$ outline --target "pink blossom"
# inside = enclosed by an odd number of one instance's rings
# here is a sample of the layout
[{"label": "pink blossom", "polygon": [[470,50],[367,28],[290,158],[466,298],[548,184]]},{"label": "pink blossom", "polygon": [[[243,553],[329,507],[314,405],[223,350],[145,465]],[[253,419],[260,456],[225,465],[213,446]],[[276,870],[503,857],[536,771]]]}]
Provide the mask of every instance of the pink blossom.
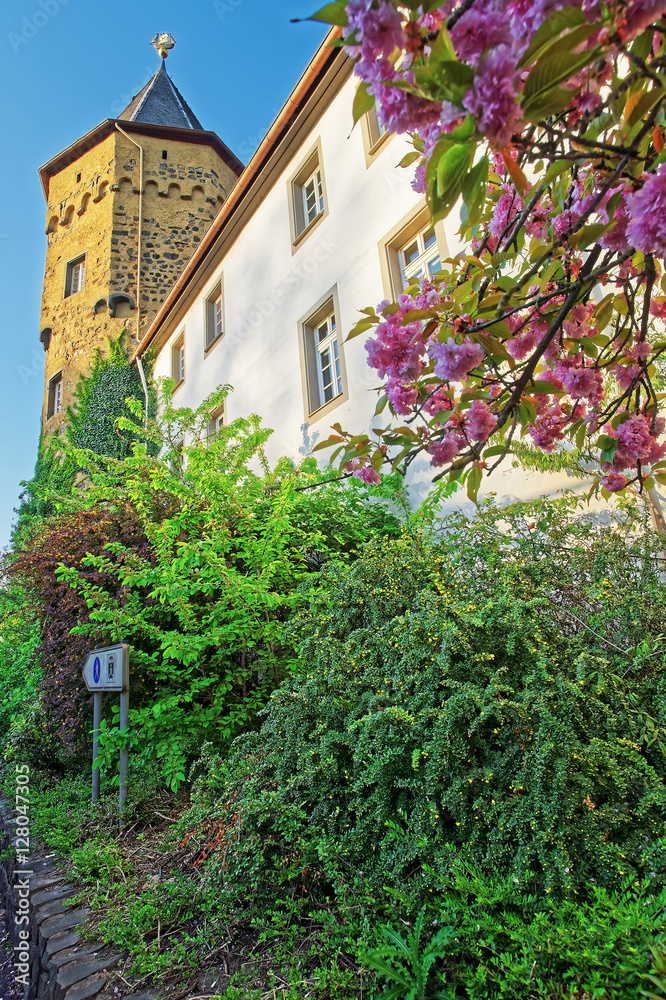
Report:
[{"label": "pink blossom", "polygon": [[591,323],[591,319],[594,308],[594,303],[589,303],[586,305],[578,303],[572,309],[563,323],[563,328],[565,335],[571,339],[579,339],[583,336],[591,336],[598,332],[596,326]]},{"label": "pink blossom", "polygon": [[624,393],[641,374],[641,369],[639,365],[635,365],[627,367],[620,364],[616,364],[612,366],[612,371],[620,388]]},{"label": "pink blossom", "polygon": [[556,443],[564,438],[563,426],[566,420],[566,415],[558,403],[548,406],[543,406],[538,413],[534,423],[529,425],[529,432],[536,446],[547,452],[555,451]]},{"label": "pink blossom", "polygon": [[619,492],[625,488],[628,482],[628,478],[624,475],[612,472],[608,472],[600,481],[600,486],[605,487],[610,493]]},{"label": "pink blossom", "polygon": [[655,253],[661,257],[666,257],[666,163],[662,163],[654,174],[644,175],[645,181],[641,189],[626,196],[626,207],[630,220],[626,228],[626,234],[629,244],[638,249],[648,253]]},{"label": "pink blossom", "polygon": [[547,331],[548,327],[548,323],[542,322],[528,327],[517,337],[510,340],[506,341],[505,345],[510,355],[516,360],[521,361],[536,348]]},{"label": "pink blossom", "polygon": [[377,471],[369,464],[369,455],[362,458],[355,458],[345,464],[344,467],[345,471],[352,473],[353,478],[359,479],[365,483],[370,484],[377,484],[381,482],[381,477]]},{"label": "pink blossom", "polygon": [[[441,104],[425,99],[396,87],[379,83],[370,88],[379,101],[379,120],[388,128],[391,133],[401,133],[420,130],[438,121],[441,113]],[[409,73],[405,76],[409,80]]]},{"label": "pink blossom", "polygon": [[614,221],[613,228],[602,236],[600,240],[601,246],[605,249],[613,250],[622,253],[626,251],[628,247],[627,238],[627,225],[629,218],[627,211],[626,199],[624,196],[614,211],[612,218],[610,213],[607,209],[608,219],[609,222]]},{"label": "pink blossom", "polygon": [[438,31],[455,6],[456,0],[449,0],[442,4],[434,11],[422,14],[418,19],[418,23],[421,28],[430,31]]},{"label": "pink blossom", "polygon": [[514,360],[521,361],[537,346],[540,340],[540,335],[537,329],[527,329],[524,333],[505,342],[505,346],[508,352]]},{"label": "pink blossom", "polygon": [[511,36],[506,14],[498,0],[476,0],[475,4],[460,17],[451,31],[451,38],[459,60],[475,65],[485,51],[502,43],[511,44]]},{"label": "pink blossom", "polygon": [[425,450],[431,455],[431,466],[441,466],[448,465],[460,452],[464,444],[464,440],[457,431],[448,431],[440,441],[431,441]]},{"label": "pink blossom", "polygon": [[426,190],[426,175],[427,163],[420,163],[416,168],[411,184],[414,191],[418,194],[425,194]]},{"label": "pink blossom", "polygon": [[612,464],[615,471],[635,466],[637,461],[653,463],[660,460],[666,451],[666,445],[659,445],[655,439],[663,432],[663,420],[656,422],[651,433],[651,422],[642,413],[631,416],[618,426],[616,430],[610,425],[604,426],[604,431],[612,437],[617,438],[618,444]]},{"label": "pink blossom", "polygon": [[396,48],[402,49],[406,40],[400,13],[393,5],[385,0],[378,0],[377,7],[369,0],[349,0],[347,5],[348,27],[344,29],[343,34],[346,38],[355,30],[355,41],[360,42],[362,54],[366,58],[375,59],[380,56],[389,58]]},{"label": "pink blossom", "polygon": [[485,353],[482,347],[465,338],[462,344],[457,344],[453,338],[449,337],[445,344],[438,341],[431,341],[428,347],[430,357],[436,362],[435,375],[440,378],[447,381],[457,381],[466,375],[483,361]]},{"label": "pink blossom", "polygon": [[424,278],[421,283],[421,292],[415,296],[414,301],[416,309],[429,309],[434,308],[442,304],[443,302],[448,300],[448,296],[442,294],[442,289],[430,279]]},{"label": "pink blossom", "polygon": [[627,40],[635,37],[642,32],[652,23],[659,19],[666,11],[666,0],[633,0],[625,10],[624,17],[626,24],[623,35]]},{"label": "pink blossom", "polygon": [[645,361],[653,349],[653,345],[646,341],[639,341],[627,352],[629,356],[631,356],[641,361]]},{"label": "pink blossom", "polygon": [[488,138],[501,146],[507,145],[517,125],[519,112],[515,102],[517,69],[515,56],[508,45],[501,44],[490,51],[479,63],[472,88],[468,91],[463,99],[463,105],[471,113],[477,117],[479,130]]},{"label": "pink blossom", "polygon": [[377,369],[380,378],[388,377],[406,382],[412,381],[419,376],[423,368],[422,357],[427,349],[419,338],[422,331],[422,323],[402,325],[401,320],[405,313],[398,312],[387,317],[379,326],[375,337],[366,341],[365,347],[368,354],[368,366]]},{"label": "pink blossom", "polygon": [[363,468],[359,473],[353,473],[354,477],[358,478],[363,482],[367,484],[377,484],[381,483],[381,476],[373,467],[368,465]]},{"label": "pink blossom", "polygon": [[603,381],[601,373],[597,368],[588,367],[584,365],[564,371],[560,376],[565,389],[573,399],[589,399],[593,401],[599,401],[603,393]]},{"label": "pink blossom", "polygon": [[465,428],[468,436],[477,441],[485,441],[494,429],[497,423],[497,419],[496,415],[492,413],[487,404],[481,400],[474,400],[471,405],[465,416]]},{"label": "pink blossom", "polygon": [[593,21],[601,16],[601,11],[599,5],[599,0],[582,0],[582,10],[585,16],[588,21]]},{"label": "pink blossom", "polygon": [[396,414],[405,415],[410,414],[418,398],[418,388],[414,385],[404,385],[399,380],[393,379],[389,379],[385,386],[385,393],[392,407]]},{"label": "pink blossom", "polygon": [[[508,225],[519,213],[523,209],[524,205],[522,199],[514,189],[504,191],[496,203],[490,225],[490,231],[492,235],[498,238],[503,234]],[[510,239],[511,230],[506,233],[506,240]]]},{"label": "pink blossom", "polygon": [[442,387],[433,393],[426,402],[423,408],[425,412],[432,416],[443,411],[450,412],[452,408],[452,403],[447,393],[447,390]]}]

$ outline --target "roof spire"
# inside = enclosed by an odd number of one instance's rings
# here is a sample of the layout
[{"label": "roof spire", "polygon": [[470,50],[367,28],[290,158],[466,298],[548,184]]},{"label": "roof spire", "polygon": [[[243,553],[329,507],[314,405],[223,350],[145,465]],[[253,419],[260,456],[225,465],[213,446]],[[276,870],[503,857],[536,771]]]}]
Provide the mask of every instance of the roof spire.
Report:
[{"label": "roof spire", "polygon": [[156,33],[151,43],[151,44],[159,54],[162,60],[164,60],[168,57],[169,51],[173,48],[176,43],[176,41],[170,33]]},{"label": "roof spire", "polygon": [[174,127],[203,130],[203,127],[171,79],[166,69],[165,60],[177,41],[168,33],[156,33],[151,43],[160,56],[160,67],[138,95],[134,97],[126,109],[119,115],[117,119]]}]

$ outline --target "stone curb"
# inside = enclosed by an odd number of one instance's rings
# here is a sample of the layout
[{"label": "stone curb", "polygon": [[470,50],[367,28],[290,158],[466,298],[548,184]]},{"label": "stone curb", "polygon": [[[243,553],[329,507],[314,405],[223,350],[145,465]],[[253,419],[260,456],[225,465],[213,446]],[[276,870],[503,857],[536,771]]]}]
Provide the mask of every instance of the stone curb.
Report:
[{"label": "stone curb", "polygon": [[[57,855],[41,850],[34,850],[24,864],[14,860],[13,818],[10,805],[0,799],[0,896],[7,915],[7,927],[14,950],[16,980],[24,986],[23,1000],[93,1000],[105,987],[108,972],[120,962],[120,957],[102,943],[83,940],[77,930],[91,916],[88,907],[69,903],[75,892],[59,868]],[[124,995],[123,1000],[155,1000],[150,993]]]}]

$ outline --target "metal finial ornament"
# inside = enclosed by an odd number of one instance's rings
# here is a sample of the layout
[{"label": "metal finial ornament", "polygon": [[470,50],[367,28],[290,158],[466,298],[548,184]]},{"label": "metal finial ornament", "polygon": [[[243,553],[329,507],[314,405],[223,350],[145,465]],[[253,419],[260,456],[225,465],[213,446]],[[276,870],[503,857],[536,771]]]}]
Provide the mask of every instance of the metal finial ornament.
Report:
[{"label": "metal finial ornament", "polygon": [[166,59],[169,53],[176,43],[176,41],[170,33],[156,33],[151,43],[162,59]]}]

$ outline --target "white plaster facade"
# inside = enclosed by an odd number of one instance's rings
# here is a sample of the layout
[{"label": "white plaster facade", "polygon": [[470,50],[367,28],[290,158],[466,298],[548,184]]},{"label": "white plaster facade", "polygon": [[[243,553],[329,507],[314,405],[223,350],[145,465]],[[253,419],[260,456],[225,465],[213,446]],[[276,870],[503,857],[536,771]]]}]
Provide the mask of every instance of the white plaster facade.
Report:
[{"label": "white plaster facade", "polygon": [[[269,461],[285,454],[297,463],[318,441],[327,437],[334,421],[355,434],[370,429],[377,400],[378,375],[366,365],[365,335],[343,344],[363,306],[374,306],[387,296],[388,271],[385,237],[425,209],[425,200],[411,189],[412,169],[396,166],[411,146],[403,137],[386,138],[370,156],[364,122],[352,129],[352,105],[357,82],[338,52],[336,86],[329,87],[326,101],[313,95],[300,114],[308,123],[297,138],[276,145],[274,159],[281,150],[279,169],[267,162],[263,187],[255,181],[240,205],[246,204],[243,220],[222,223],[218,243],[193,258],[192,278],[182,294],[158,316],[151,335],[158,349],[155,377],[172,376],[173,344],[184,336],[185,377],[173,396],[175,405],[195,407],[220,384],[229,383],[235,388],[227,399],[226,420],[256,412],[275,431],[267,446]],[[343,358],[344,391],[336,404],[310,414],[303,360],[303,322],[321,303],[334,296]],[[327,209],[295,247],[290,216],[291,180],[316,148],[322,169]],[[519,472],[510,468],[495,473],[486,486],[504,498],[536,496],[579,484],[568,477]],[[224,335],[205,351],[206,300],[219,283],[222,289]],[[443,258],[461,249],[454,234],[459,221],[455,212],[436,231]],[[423,462],[414,464],[410,476],[415,500],[425,494],[436,471]],[[456,507],[465,501],[461,492],[448,502]],[[322,464],[327,452],[318,452]],[[387,410],[378,420],[387,421]]]}]

